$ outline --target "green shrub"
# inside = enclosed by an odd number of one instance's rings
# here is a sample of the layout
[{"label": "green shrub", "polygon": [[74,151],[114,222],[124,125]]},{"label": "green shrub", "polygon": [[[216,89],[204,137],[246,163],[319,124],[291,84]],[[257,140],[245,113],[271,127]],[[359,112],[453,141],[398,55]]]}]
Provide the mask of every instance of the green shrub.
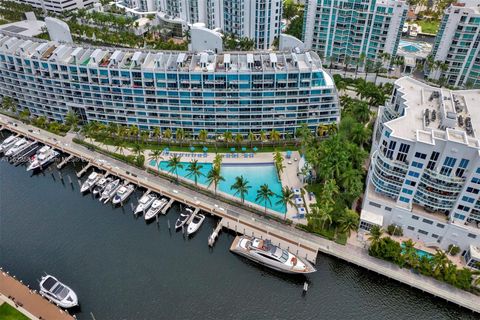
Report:
[{"label": "green shrub", "polygon": [[403,231],[402,227],[398,226],[394,224],[392,224],[387,227],[387,233],[390,235],[399,236],[403,236]]},{"label": "green shrub", "polygon": [[456,256],[460,251],[460,248],[457,246],[453,244],[449,244],[447,252],[452,256]]}]

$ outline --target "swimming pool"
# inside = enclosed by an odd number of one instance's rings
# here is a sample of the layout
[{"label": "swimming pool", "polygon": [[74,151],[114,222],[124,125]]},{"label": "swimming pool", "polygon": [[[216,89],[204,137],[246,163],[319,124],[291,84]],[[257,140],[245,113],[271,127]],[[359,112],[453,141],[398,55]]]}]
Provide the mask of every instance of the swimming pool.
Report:
[{"label": "swimming pool", "polygon": [[[281,195],[282,186],[273,163],[264,163],[260,164],[222,164],[221,169],[221,173],[225,180],[219,183],[218,190],[233,196],[235,191],[230,189],[231,185],[235,182],[235,177],[242,175],[249,183],[251,187],[245,196],[245,200],[259,205],[263,207],[264,203],[260,201],[258,203],[255,199],[258,191],[263,184],[267,184],[272,191],[277,195]],[[212,163],[198,163],[202,166],[201,171],[203,175],[198,178],[198,183],[207,186],[208,184],[206,177],[212,167]],[[279,200],[275,196],[271,198],[271,204],[267,204],[267,208],[271,209],[280,213],[285,213],[286,210],[284,204],[275,204]],[[178,176],[194,181],[192,177],[187,177],[188,173],[187,169],[189,162],[182,162],[184,168],[178,169]],[[169,172],[168,161],[160,161],[159,168],[163,171]],[[156,166],[155,160],[150,160],[150,166]]]},{"label": "swimming pool", "polygon": [[[415,248],[417,254],[419,258],[421,258],[425,256],[426,258],[430,259],[434,256],[432,254],[423,250]],[[403,248],[405,247],[404,243],[402,243],[401,246]],[[403,249],[402,251],[402,254],[405,253]]]},{"label": "swimming pool", "polygon": [[414,52],[419,52],[421,49],[420,45],[414,42],[407,41],[403,40],[400,40],[399,47],[403,50],[407,52],[416,53]]}]

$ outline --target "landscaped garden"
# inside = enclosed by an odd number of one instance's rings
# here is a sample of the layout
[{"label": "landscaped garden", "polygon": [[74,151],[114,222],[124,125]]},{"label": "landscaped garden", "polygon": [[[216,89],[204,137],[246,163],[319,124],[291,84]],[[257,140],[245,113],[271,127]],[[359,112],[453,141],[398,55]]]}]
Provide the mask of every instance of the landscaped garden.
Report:
[{"label": "landscaped garden", "polygon": [[9,305],[10,304],[3,302],[5,303],[0,304],[0,319],[3,320],[28,320],[29,318],[13,307]]}]

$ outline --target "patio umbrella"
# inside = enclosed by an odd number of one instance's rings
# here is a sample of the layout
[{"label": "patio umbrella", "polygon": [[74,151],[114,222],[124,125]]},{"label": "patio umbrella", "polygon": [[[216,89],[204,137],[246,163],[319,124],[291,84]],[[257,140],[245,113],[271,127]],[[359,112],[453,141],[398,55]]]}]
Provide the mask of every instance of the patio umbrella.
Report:
[{"label": "patio umbrella", "polygon": [[287,158],[291,158],[292,152],[293,151],[287,150],[286,155]]},{"label": "patio umbrella", "polygon": [[202,150],[205,152],[209,151],[208,150],[208,148],[204,146]]},{"label": "patio umbrella", "polygon": [[190,148],[190,152],[191,150],[193,152],[195,149],[194,145],[193,147],[192,145]]},{"label": "patio umbrella", "polygon": [[230,149],[231,152],[235,152],[235,148],[233,147],[231,148]]},{"label": "patio umbrella", "polygon": [[257,152],[258,150],[257,146],[256,148],[255,146],[253,149],[254,152]]},{"label": "patio umbrella", "polygon": [[241,150],[243,152],[247,151],[246,150],[246,147],[242,147]]}]

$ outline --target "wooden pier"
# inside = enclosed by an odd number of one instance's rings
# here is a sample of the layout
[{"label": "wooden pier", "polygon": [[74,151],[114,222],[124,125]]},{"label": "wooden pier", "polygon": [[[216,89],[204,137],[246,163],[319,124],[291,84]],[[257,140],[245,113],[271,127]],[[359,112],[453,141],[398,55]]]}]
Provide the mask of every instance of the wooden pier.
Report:
[{"label": "wooden pier", "polygon": [[196,215],[197,215],[200,210],[200,208],[195,208],[194,212],[193,213],[189,218],[186,223],[186,225],[190,224],[193,220]]},{"label": "wooden pier", "polygon": [[175,201],[175,199],[171,198],[170,199],[170,200],[161,211],[161,214],[166,215],[167,212],[171,207]]},{"label": "wooden pier", "polygon": [[92,167],[92,163],[89,162],[86,166],[77,173],[77,177],[79,178],[82,177],[83,173],[84,175],[86,171],[91,167]]},{"label": "wooden pier", "polygon": [[211,247],[213,247],[214,244],[219,235],[220,232],[223,226],[222,223],[223,220],[220,220],[216,227],[210,236],[209,235],[208,241],[208,245]]},{"label": "wooden pier", "polygon": [[69,156],[64,158],[61,162],[57,164],[57,169],[59,169],[59,170],[63,168],[70,160],[74,158],[74,156],[73,155],[69,155]]}]

